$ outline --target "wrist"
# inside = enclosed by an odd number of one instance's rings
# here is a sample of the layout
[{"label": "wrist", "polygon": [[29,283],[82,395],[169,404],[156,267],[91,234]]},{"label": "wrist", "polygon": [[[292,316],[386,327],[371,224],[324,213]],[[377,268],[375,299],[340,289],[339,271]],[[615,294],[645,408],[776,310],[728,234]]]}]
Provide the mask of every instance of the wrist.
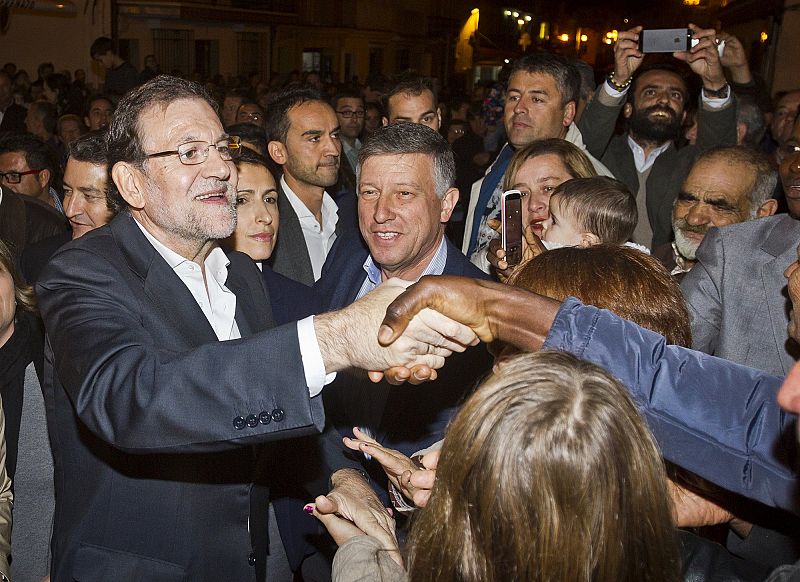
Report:
[{"label": "wrist", "polygon": [[715,99],[725,99],[729,96],[730,88],[727,82],[723,82],[721,86],[715,87],[711,87],[704,85],[703,90],[704,95],[708,98]]},{"label": "wrist", "polygon": [[343,334],[342,330],[347,321],[341,317],[342,310],[316,315],[313,321],[316,335],[325,368],[325,374],[341,370],[351,365],[351,359],[348,350],[349,342],[341,341]]},{"label": "wrist", "polygon": [[362,483],[366,485],[368,483],[368,479],[366,473],[353,468],[340,468],[331,475],[329,481],[329,489],[332,489],[346,483]]},{"label": "wrist", "polygon": [[715,92],[727,86],[727,80],[723,75],[722,77],[706,78],[703,79],[703,89],[708,92]]},{"label": "wrist", "polygon": [[609,85],[617,91],[622,92],[626,90],[631,85],[632,81],[632,76],[630,75],[625,76],[618,73],[615,71],[608,75],[606,79]]}]

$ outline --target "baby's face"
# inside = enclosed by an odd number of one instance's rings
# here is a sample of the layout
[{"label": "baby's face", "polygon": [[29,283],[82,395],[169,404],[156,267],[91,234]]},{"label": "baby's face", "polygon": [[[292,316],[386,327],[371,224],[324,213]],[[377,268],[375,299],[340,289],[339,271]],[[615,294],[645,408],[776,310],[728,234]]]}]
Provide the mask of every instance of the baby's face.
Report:
[{"label": "baby's face", "polygon": [[582,246],[585,244],[582,229],[576,222],[575,218],[571,212],[567,209],[562,208],[560,202],[561,197],[557,194],[551,197],[549,203],[549,212],[550,216],[544,223],[544,233],[541,240],[549,242],[556,243],[566,246]]}]

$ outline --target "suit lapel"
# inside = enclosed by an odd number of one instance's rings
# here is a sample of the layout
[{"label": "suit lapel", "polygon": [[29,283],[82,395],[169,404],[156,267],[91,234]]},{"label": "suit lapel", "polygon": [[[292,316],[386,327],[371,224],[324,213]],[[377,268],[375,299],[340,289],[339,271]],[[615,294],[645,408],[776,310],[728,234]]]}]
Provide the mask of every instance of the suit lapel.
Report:
[{"label": "suit lapel", "polygon": [[110,224],[113,235],[132,270],[142,279],[144,292],[152,303],[184,338],[189,346],[194,346],[217,340],[215,333],[190,291],[145,237],[129,213],[125,212]]},{"label": "suit lapel", "polygon": [[268,293],[261,282],[261,273],[252,272],[250,277],[244,276],[248,269],[255,271],[256,266],[241,264],[245,262],[251,262],[250,258],[234,252],[228,255],[231,262],[229,266],[228,275],[225,286],[237,296],[235,317],[241,336],[245,337],[276,326],[272,317],[272,307]]},{"label": "suit lapel", "polygon": [[[797,257],[796,252],[797,245],[800,240],[800,227],[795,219],[786,216],[775,224],[761,246],[761,250],[770,257],[762,264],[761,271],[764,299],[769,312],[776,352],[781,355],[781,365],[785,376],[792,364],[792,358],[787,353],[787,346],[783,344],[789,319],[788,315],[791,304],[788,298],[787,283],[783,273],[789,264]],[[791,341],[789,345],[792,349],[797,348]],[[794,352],[792,356],[797,357],[800,353]]]},{"label": "suit lapel", "polygon": [[275,271],[283,275],[310,286],[314,284],[313,270],[302,230],[297,215],[282,189],[278,198],[280,217],[280,225],[278,239],[271,263]]}]

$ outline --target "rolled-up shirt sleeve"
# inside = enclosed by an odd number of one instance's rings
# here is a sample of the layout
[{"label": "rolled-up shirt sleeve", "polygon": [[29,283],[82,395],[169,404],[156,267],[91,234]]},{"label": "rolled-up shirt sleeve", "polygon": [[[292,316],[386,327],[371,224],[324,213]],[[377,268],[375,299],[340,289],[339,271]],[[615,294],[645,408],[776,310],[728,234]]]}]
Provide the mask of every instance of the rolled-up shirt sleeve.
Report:
[{"label": "rolled-up shirt sleeve", "polygon": [[561,350],[604,367],[626,386],[654,434],[666,459],[699,475],[724,488],[764,503],[800,514],[800,497],[798,489],[798,454],[796,416],[779,409],[775,398],[783,379],[696,351],[667,344],[663,337],[603,310],[584,305],[574,298],[569,298],[562,304],[543,348]]}]

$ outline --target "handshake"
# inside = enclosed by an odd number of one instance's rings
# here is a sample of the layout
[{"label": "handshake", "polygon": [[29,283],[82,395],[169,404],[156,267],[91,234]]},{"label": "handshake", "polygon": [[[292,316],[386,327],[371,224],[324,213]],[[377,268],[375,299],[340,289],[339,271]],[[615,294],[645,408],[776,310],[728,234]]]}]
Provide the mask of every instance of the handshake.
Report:
[{"label": "handshake", "polygon": [[[415,285],[396,279],[390,279],[365,296],[344,309],[314,317],[315,330],[327,373],[349,368],[368,369],[371,380],[378,382],[385,377],[389,382],[397,384],[407,381],[416,384],[435,379],[437,370],[443,366],[447,357],[481,341],[488,343],[499,340],[529,351],[537,350],[542,345],[556,314],[559,303],[509,286],[491,282],[452,276],[425,276]],[[524,325],[518,315],[526,315]]]}]

